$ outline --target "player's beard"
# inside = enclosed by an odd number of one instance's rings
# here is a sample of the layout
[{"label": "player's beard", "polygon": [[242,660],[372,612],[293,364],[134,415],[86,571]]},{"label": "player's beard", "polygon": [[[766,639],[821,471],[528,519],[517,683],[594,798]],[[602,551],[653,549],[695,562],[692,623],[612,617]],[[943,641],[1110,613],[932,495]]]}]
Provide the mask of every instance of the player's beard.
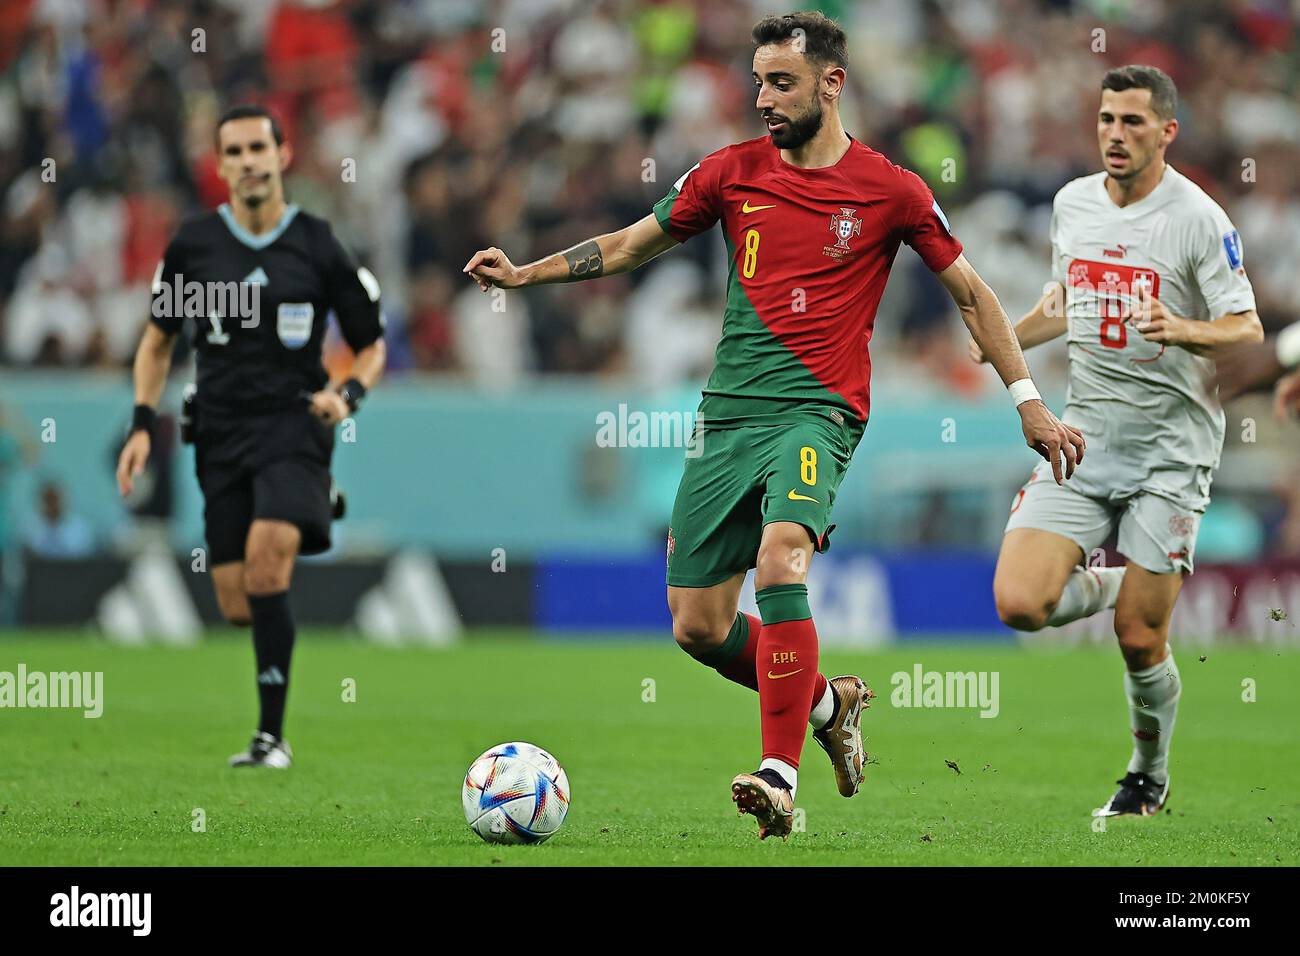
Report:
[{"label": "player's beard", "polygon": [[1133,179],[1144,171],[1150,163],[1152,158],[1149,154],[1139,160],[1139,156],[1135,154],[1130,148],[1127,152],[1127,167],[1121,172],[1114,172],[1107,166],[1108,175],[1118,182],[1127,182]]},{"label": "player's beard", "polygon": [[824,117],[820,102],[815,93],[811,100],[807,111],[800,118],[786,117],[786,129],[771,134],[773,144],[780,149],[795,149],[803,145],[816,135],[822,125]]},{"label": "player's beard", "polygon": [[1137,168],[1132,165],[1132,161],[1130,156],[1129,166],[1123,172],[1116,172],[1108,170],[1108,175],[1114,180],[1118,182],[1127,182],[1135,178],[1145,167]]}]

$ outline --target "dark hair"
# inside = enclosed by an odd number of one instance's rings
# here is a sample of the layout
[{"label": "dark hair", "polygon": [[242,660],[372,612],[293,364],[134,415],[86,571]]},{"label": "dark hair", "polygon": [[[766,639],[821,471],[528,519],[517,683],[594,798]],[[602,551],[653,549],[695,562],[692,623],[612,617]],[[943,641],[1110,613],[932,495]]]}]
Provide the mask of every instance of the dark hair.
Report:
[{"label": "dark hair", "polygon": [[218,146],[220,145],[219,132],[224,124],[231,121],[248,118],[264,118],[269,120],[273,136],[277,146],[282,145],[284,141],[282,130],[275,116],[267,108],[254,104],[242,104],[227,109],[218,120],[216,126],[216,134]]},{"label": "dark hair", "polygon": [[755,48],[770,44],[779,44],[797,37],[804,41],[803,53],[808,60],[823,66],[830,64],[843,68],[847,66],[847,40],[844,32],[835,21],[816,11],[793,13],[781,16],[773,15],[763,18],[754,26],[751,36]]},{"label": "dark hair", "polygon": [[1169,120],[1174,118],[1177,108],[1177,89],[1172,79],[1157,67],[1146,65],[1128,65],[1109,70],[1102,78],[1101,90],[1121,91],[1134,88],[1150,90],[1150,107],[1161,120]]}]

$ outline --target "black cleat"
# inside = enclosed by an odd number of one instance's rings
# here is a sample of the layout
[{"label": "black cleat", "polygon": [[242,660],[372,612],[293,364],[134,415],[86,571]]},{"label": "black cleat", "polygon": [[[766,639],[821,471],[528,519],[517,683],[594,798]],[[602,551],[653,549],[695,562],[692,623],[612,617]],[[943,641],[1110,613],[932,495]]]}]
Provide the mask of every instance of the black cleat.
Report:
[{"label": "black cleat", "polygon": [[336,521],[342,519],[346,512],[346,497],[343,491],[331,481],[330,492],[330,501],[332,520]]},{"label": "black cleat", "polygon": [[279,769],[285,769],[291,766],[292,752],[288,742],[282,738],[276,738],[267,733],[258,731],[254,736],[247,751],[232,756],[229,760],[230,767],[269,767]]},{"label": "black cleat", "polygon": [[1093,811],[1093,817],[1106,817],[1122,815],[1152,816],[1156,814],[1163,808],[1169,793],[1169,781],[1157,782],[1143,772],[1128,772],[1124,778],[1118,781],[1120,788],[1116,793],[1104,806]]}]

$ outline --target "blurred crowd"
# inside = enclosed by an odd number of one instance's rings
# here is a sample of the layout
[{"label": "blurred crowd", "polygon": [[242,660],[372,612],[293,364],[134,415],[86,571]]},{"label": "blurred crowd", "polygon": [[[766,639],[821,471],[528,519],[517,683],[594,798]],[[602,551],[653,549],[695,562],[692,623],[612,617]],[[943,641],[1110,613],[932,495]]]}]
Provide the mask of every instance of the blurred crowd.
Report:
[{"label": "blurred crowd", "polygon": [[[383,285],[392,372],[422,372],[498,387],[538,374],[586,375],[665,390],[702,377],[711,365],[723,307],[724,249],[716,231],[625,277],[511,293],[502,312],[459,271],[476,249],[496,244],[521,263],[638,219],[702,156],[728,143],[762,135],[749,76],[752,23],[774,9],[770,0],[7,0],[0,4],[0,364],[126,369],[148,312],[149,280],[179,219],[225,201],[214,155],[214,120],[232,103],[260,102],[278,114],[296,157],[286,179],[289,199],[326,218]],[[1095,123],[1100,77],[1110,66],[1139,61],[1164,68],[1179,84],[1181,130],[1169,159],[1223,204],[1241,232],[1262,319],[1271,331],[1300,317],[1300,57],[1295,43],[1300,4],[1283,0],[803,0],[840,21],[849,36],[850,65],[842,115],[850,133],[923,176],[939,197],[970,257],[1015,319],[1033,304],[1049,277],[1047,227],[1052,195],[1066,180],[1098,169]],[[947,296],[910,251],[903,249],[882,305],[872,346],[875,380],[970,397],[997,389],[996,376],[966,358],[966,334]],[[1064,346],[1059,341],[1029,354],[1034,373],[1048,388],[1064,388]],[[1265,523],[1300,528],[1300,506]],[[328,361],[347,361],[336,340]]]},{"label": "blurred crowd", "polygon": [[[630,276],[514,294],[500,313],[459,272],[475,248],[499,244],[519,263],[641,217],[687,167],[720,145],[760,135],[749,78],[749,28],[771,3],[730,0],[9,0],[0,11],[0,352],[8,364],[121,367],[128,362],[147,312],[148,280],[178,219],[224,201],[213,153],[213,120],[232,102],[261,101],[278,113],[297,156],[287,180],[291,199],[328,218],[383,285],[394,369],[415,369],[501,384],[535,372],[622,376],[659,386],[698,376],[708,369],[719,326],[723,268],[721,242],[704,238]],[[1182,129],[1171,160],[1225,204],[1242,232],[1262,315],[1270,328],[1300,317],[1300,172],[1296,9],[1285,1],[1019,0],[828,0],[813,5],[839,20],[849,33],[851,63],[843,116],[850,132],[928,179],[973,259],[1014,317],[1033,302],[1047,278],[1046,223],[1051,195],[1065,180],[1097,168],[1093,120],[1100,76],[1109,65],[1142,61],[1163,67],[1180,85]],[[992,377],[966,362],[956,312],[906,249],[878,321],[877,373],[970,393],[990,386]],[[1043,361],[1060,371],[1060,348]]]}]

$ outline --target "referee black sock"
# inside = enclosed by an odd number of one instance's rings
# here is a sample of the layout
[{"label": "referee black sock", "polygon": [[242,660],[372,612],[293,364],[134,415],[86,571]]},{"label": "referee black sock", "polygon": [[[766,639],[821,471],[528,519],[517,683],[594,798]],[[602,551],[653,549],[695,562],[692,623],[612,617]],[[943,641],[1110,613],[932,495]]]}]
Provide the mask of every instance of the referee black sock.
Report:
[{"label": "referee black sock", "polygon": [[295,634],[295,630],[286,590],[278,593],[263,595],[249,595],[260,707],[259,730],[280,739],[282,732],[291,657]]}]

